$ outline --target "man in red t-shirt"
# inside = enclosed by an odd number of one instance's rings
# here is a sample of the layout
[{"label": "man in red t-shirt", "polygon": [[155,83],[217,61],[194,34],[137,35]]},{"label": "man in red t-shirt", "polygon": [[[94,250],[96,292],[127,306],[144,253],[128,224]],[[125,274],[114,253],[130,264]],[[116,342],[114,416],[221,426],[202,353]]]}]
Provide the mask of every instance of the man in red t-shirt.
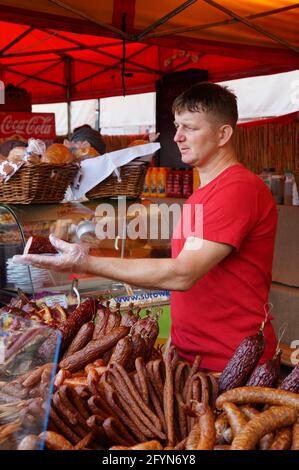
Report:
[{"label": "man in red t-shirt", "polygon": [[[181,357],[192,362],[196,354],[202,355],[201,366],[207,369],[221,371],[243,338],[257,332],[265,315],[264,308],[268,300],[277,216],[275,204],[270,192],[260,179],[237,162],[233,141],[233,135],[238,117],[236,98],[227,88],[211,83],[202,83],[192,87],[177,98],[173,105],[176,130],[175,140],[182,155],[182,161],[198,169],[201,182],[200,188],[186,201],[180,223],[173,235],[171,259],[121,259],[92,257],[80,244],[69,244],[51,236],[50,240],[60,253],[56,256],[25,255],[15,257],[15,262],[51,269],[79,272],[88,272],[146,288],[172,289],[171,308],[172,325],[171,339]],[[262,360],[269,359],[274,353],[276,341],[272,326],[268,323],[265,329],[266,347]]]}]

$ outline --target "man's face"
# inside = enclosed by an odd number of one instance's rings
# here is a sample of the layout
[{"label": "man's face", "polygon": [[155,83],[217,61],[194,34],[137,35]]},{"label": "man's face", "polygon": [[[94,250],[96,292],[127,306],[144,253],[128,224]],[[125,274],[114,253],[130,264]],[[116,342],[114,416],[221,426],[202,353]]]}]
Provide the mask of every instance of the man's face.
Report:
[{"label": "man's face", "polygon": [[208,162],[218,152],[217,137],[217,127],[204,112],[191,112],[186,110],[179,114],[175,112],[175,121],[176,133],[174,139],[178,146],[184,163],[194,166],[201,166]]}]

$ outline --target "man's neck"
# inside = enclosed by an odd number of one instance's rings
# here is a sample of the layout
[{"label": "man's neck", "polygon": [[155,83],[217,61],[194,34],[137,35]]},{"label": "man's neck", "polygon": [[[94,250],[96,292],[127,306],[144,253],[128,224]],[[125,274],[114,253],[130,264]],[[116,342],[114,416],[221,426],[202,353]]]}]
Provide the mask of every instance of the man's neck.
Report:
[{"label": "man's neck", "polygon": [[226,169],[238,163],[236,156],[233,150],[222,152],[213,159],[207,163],[197,168],[199,172],[200,178],[200,187],[202,188],[215,178]]}]

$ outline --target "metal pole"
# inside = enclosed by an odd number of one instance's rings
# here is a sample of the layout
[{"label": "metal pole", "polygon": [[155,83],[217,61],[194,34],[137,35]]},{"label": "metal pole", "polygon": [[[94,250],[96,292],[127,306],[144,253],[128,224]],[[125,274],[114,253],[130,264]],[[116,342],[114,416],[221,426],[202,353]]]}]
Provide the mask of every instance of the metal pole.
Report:
[{"label": "metal pole", "polygon": [[68,139],[70,139],[71,133],[71,58],[68,56],[64,58],[65,64],[65,78],[66,92],[67,112],[67,129]]}]

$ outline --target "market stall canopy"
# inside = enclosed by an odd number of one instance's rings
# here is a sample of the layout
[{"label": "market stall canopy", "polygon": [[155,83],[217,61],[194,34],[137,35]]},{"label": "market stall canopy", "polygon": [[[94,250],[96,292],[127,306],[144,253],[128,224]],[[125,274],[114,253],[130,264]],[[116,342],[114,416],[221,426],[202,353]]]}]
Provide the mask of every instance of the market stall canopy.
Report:
[{"label": "market stall canopy", "polygon": [[4,82],[24,87],[32,93],[33,103],[57,102],[134,93],[141,93],[155,90],[155,81],[166,73],[192,68],[208,70],[210,80],[218,82],[248,76],[269,74],[297,69],[299,64],[298,3],[286,0],[251,0],[240,2],[229,0],[165,0],[153,0],[149,3],[145,0],[90,0],[86,2],[79,0],[0,0],[1,17],[0,28],[0,77]]}]

